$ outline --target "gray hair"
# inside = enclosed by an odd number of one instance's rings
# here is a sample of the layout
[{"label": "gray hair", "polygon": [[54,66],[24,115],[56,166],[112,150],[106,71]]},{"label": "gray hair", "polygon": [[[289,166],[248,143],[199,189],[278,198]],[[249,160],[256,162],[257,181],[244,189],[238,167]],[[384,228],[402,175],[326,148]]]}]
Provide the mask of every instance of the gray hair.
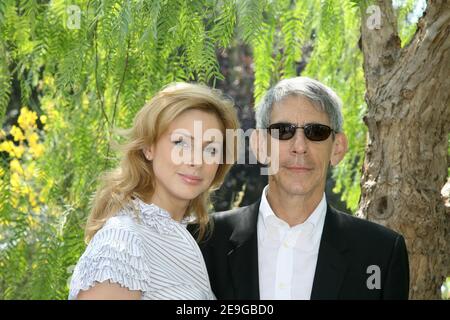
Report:
[{"label": "gray hair", "polygon": [[256,128],[267,128],[270,124],[270,118],[272,110],[274,104],[279,102],[289,96],[303,96],[309,99],[312,103],[323,111],[327,113],[333,130],[337,132],[342,132],[343,119],[341,111],[342,107],[342,101],[332,89],[316,80],[306,77],[297,77],[293,78],[282,80],[269,90],[261,100],[256,109]]}]

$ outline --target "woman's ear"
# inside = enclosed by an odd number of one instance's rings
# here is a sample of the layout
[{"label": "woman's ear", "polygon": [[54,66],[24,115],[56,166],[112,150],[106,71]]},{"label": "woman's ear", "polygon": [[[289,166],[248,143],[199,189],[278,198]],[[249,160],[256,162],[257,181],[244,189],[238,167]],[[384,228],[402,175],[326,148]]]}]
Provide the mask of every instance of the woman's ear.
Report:
[{"label": "woman's ear", "polygon": [[250,136],[250,146],[251,150],[255,156],[257,161],[262,164],[267,164],[268,159],[267,148],[267,143],[266,139],[267,137],[262,129],[256,129],[254,130],[253,130]]},{"label": "woman's ear", "polygon": [[332,152],[330,160],[330,162],[332,166],[336,166],[344,157],[348,149],[348,141],[346,135],[343,133],[335,133],[335,138],[333,142]]},{"label": "woman's ear", "polygon": [[142,149],[142,151],[144,155],[144,156],[148,161],[152,161],[153,159],[153,146],[149,147],[146,147]]}]

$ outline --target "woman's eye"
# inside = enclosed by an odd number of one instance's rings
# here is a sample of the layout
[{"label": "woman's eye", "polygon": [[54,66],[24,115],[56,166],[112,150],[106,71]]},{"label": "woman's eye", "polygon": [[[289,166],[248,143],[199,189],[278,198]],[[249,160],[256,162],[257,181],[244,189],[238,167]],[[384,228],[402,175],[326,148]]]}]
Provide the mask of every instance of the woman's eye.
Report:
[{"label": "woman's eye", "polygon": [[182,139],[178,139],[180,140],[176,140],[172,142],[177,146],[184,147],[188,147],[188,144]]},{"label": "woman's eye", "polygon": [[208,154],[210,156],[217,157],[215,156],[220,156],[222,152],[222,149],[220,147],[214,146],[216,147],[210,146],[205,149],[207,155]]}]

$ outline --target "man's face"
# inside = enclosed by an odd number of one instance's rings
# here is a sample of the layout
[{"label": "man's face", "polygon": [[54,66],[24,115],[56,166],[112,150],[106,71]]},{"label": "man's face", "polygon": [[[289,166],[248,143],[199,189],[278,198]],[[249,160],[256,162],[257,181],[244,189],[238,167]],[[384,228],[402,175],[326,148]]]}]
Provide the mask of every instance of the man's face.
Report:
[{"label": "man's face", "polygon": [[[307,139],[303,129],[297,129],[295,134],[290,140],[277,140],[269,135],[271,144],[278,143],[279,149],[278,158],[279,170],[274,174],[269,176],[270,189],[279,192],[295,196],[308,196],[317,199],[321,198],[325,188],[326,177],[329,164],[336,165],[344,156],[347,146],[345,135],[343,133],[331,134],[325,141],[312,141]],[[327,114],[316,107],[306,98],[298,96],[289,96],[273,106],[269,125],[276,123],[291,123],[300,126],[311,123],[323,124],[331,127],[329,118]],[[272,161],[277,155],[271,154]]]}]

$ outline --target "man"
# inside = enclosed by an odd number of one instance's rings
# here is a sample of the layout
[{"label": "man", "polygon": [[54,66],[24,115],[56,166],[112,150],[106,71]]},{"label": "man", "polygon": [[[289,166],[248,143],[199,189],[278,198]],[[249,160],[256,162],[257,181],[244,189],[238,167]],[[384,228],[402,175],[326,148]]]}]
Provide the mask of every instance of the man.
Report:
[{"label": "man", "polygon": [[324,192],[328,167],[337,165],[345,155],[347,148],[347,140],[342,128],[341,101],[331,89],[317,81],[306,77],[298,77],[281,81],[267,92],[257,109],[257,128],[266,135],[251,135],[251,146],[260,161],[266,143],[269,163],[278,162],[278,168],[269,178],[260,200],[250,206],[213,214],[214,229],[207,240],[200,244],[204,256],[213,290],[218,299],[407,299],[409,290],[409,269],[407,252],[403,236],[380,225],[342,213],[329,206]]}]

